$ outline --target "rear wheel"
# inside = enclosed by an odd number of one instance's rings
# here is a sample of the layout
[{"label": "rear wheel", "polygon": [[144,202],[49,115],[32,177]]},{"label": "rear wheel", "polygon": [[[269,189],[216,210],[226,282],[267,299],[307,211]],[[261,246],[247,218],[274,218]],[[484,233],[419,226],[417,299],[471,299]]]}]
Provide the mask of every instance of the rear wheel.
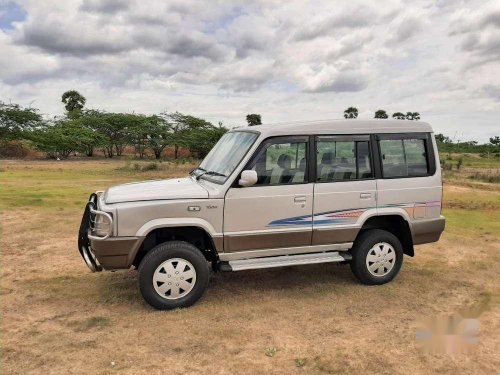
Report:
[{"label": "rear wheel", "polygon": [[139,285],[142,296],[154,308],[162,310],[191,306],[202,296],[208,284],[209,276],[209,269],[207,261],[201,252],[194,245],[181,241],[171,241],[159,245],[152,249],[143,259],[139,267]]},{"label": "rear wheel", "polygon": [[398,238],[391,233],[383,230],[374,229],[363,233],[357,238],[351,251],[352,257],[350,264],[352,271],[359,281],[365,284],[372,285],[384,284],[392,280],[398,273],[402,265],[403,259],[403,253],[402,246]]}]

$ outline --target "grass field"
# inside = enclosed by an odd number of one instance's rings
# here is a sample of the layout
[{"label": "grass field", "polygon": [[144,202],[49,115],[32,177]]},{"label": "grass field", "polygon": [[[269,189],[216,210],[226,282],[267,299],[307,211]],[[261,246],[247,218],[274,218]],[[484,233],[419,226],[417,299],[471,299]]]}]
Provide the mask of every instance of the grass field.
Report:
[{"label": "grass field", "polygon": [[[296,374],[378,373],[387,374],[496,374],[500,367],[500,185],[469,178],[470,174],[493,170],[498,172],[500,161],[494,159],[486,161],[466,156],[461,170],[447,171],[444,196],[444,214],[447,218],[447,227],[440,242],[417,247],[415,258],[406,257],[401,273],[392,283],[376,287],[363,286],[355,281],[348,267],[329,264],[213,275],[206,295],[194,307],[167,312],[154,311],[143,302],[138,290],[135,271],[90,273],[76,250],[76,238],[83,207],[90,192],[123,182],[185,175],[194,164],[162,163],[154,168],[147,162],[97,160],[39,161],[0,161],[1,259],[1,349],[0,370],[1,374],[66,374],[73,373],[106,374],[120,373],[129,374]],[[416,335],[423,319],[448,316],[465,311],[479,316],[480,327],[477,344],[465,353],[439,353],[424,351]]]}]

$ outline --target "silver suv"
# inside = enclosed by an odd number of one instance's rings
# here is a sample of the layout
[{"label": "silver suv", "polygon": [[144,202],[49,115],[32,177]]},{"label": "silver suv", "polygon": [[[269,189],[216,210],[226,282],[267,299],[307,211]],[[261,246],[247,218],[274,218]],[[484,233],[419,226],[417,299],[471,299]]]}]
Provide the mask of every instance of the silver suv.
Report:
[{"label": "silver suv", "polygon": [[431,127],[423,122],[379,120],[339,120],[250,127],[235,129],[225,134],[198,167],[184,178],[149,181],[119,185],[91,195],[83,216],[78,243],[80,253],[91,271],[137,268],[139,272],[139,286],[144,299],[157,310],[190,306],[201,297],[208,285],[210,267],[215,271],[236,271],[330,262],[348,263],[359,281],[366,284],[383,284],[393,279],[402,267],[403,254],[414,256],[414,245],[437,241],[444,229],[445,219],[441,216],[442,182],[436,145]]}]

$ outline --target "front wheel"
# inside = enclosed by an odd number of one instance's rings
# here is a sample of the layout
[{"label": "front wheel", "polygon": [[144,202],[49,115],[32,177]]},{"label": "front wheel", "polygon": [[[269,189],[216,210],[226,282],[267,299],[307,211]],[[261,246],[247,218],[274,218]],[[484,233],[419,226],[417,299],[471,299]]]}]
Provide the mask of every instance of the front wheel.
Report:
[{"label": "front wheel", "polygon": [[391,233],[383,230],[375,229],[363,233],[357,238],[351,251],[352,257],[350,264],[352,271],[359,281],[365,284],[372,285],[377,285],[386,283],[392,280],[398,273],[402,265],[403,259],[403,251],[401,243],[398,238]]},{"label": "front wheel", "polygon": [[181,241],[169,241],[161,244],[152,249],[143,259],[139,267],[139,285],[142,296],[153,308],[164,310],[191,306],[202,296],[208,284],[209,278],[209,270],[207,261],[201,252],[194,245]]}]

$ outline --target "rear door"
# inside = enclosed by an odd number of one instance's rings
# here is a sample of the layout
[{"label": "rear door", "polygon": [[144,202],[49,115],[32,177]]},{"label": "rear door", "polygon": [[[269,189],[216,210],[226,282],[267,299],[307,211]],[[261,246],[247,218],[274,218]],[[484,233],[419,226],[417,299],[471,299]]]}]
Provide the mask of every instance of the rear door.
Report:
[{"label": "rear door", "polygon": [[264,141],[254,156],[245,168],[257,171],[259,181],[254,186],[248,187],[233,186],[228,191],[225,198],[224,215],[224,252],[270,249],[279,249],[290,247],[310,246],[311,242],[312,228],[313,184],[308,182],[308,174],[307,170],[309,143],[309,136],[295,136],[293,137],[275,137]]},{"label": "rear door", "polygon": [[314,192],[313,231],[312,244],[316,245],[349,242],[354,241],[364,218],[376,212],[376,180],[374,179],[373,162],[369,135],[358,135],[354,136],[316,136],[316,171]]}]

